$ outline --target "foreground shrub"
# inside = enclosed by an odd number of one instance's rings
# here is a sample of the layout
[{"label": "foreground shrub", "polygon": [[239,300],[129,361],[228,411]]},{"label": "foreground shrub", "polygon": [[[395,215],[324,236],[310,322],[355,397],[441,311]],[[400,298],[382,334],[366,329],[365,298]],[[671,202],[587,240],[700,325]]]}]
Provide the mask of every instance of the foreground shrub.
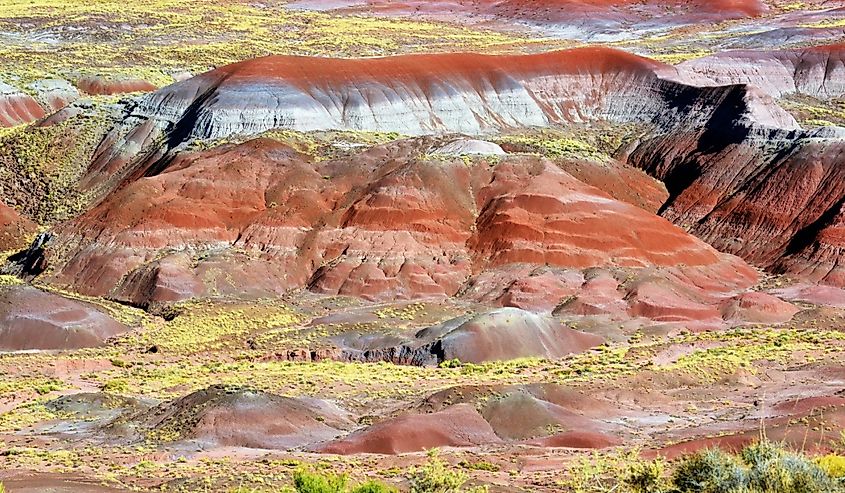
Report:
[{"label": "foreground shrub", "polygon": [[323,474],[305,470],[298,470],[294,475],[294,485],[296,493],[396,493],[396,489],[375,481],[369,481],[360,485],[349,487],[347,485],[348,481],[346,475],[339,475],[328,473]]},{"label": "foreground shrub", "polygon": [[836,479],[843,480],[845,479],[845,457],[839,455],[831,454],[817,459],[816,464],[831,477]]},{"label": "foreground shrub", "polygon": [[630,465],[627,475],[624,479],[624,483],[633,493],[661,493],[667,490],[667,482],[665,476],[665,464],[663,460],[658,460],[643,462],[636,462]]},{"label": "foreground shrub", "polygon": [[834,455],[825,456],[814,460],[802,454],[795,453],[769,441],[763,441],[747,447],[735,455],[717,449],[703,450],[674,462],[671,474],[665,473],[668,466],[663,460],[643,461],[637,451],[606,454],[594,454],[575,463],[561,483],[563,490],[573,493],[826,493],[845,492],[845,457]]},{"label": "foreground shrub", "polygon": [[744,493],[746,482],[745,473],[735,457],[715,449],[697,453],[683,460],[677,467],[674,473],[672,481],[676,489],[681,493]]},{"label": "foreground shrub", "polygon": [[682,460],[674,473],[673,482],[677,491],[681,493],[831,493],[843,491],[843,484],[806,456],[790,452],[777,445],[767,441],[762,441],[744,449],[737,457],[718,450],[708,450],[700,452]]},{"label": "foreground shrub", "polygon": [[297,470],[294,475],[294,485],[298,493],[345,493],[347,481],[346,475],[336,475],[329,473],[323,474],[302,470]]},{"label": "foreground shrub", "polygon": [[759,491],[765,493],[821,493],[841,491],[839,483],[831,477],[815,463],[804,456],[788,452],[768,442],[760,442],[743,450],[742,457],[748,467],[748,488],[752,491]]},{"label": "foreground shrub", "polygon": [[390,487],[382,483],[374,481],[370,481],[355,487],[351,489],[350,493],[398,493],[398,490],[392,487]]},{"label": "foreground shrub", "polygon": [[463,488],[468,479],[467,473],[457,470],[451,470],[439,456],[439,452],[435,449],[428,451],[428,462],[420,467],[409,470],[410,493],[485,493],[488,489],[484,487]]}]

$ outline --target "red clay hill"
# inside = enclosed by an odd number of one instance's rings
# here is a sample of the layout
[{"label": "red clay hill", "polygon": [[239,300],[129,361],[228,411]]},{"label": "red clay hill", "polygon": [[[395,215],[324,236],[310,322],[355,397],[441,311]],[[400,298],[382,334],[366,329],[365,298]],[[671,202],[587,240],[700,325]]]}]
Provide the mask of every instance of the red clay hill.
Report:
[{"label": "red clay hill", "polygon": [[[317,162],[267,138],[199,153],[184,153],[158,174],[138,179],[112,195],[87,214],[56,229],[54,243],[63,245],[63,251],[47,249],[53,270],[46,279],[84,293],[111,297],[141,306],[207,295],[273,296],[298,287],[320,293],[358,296],[376,301],[457,295],[514,305],[520,294],[540,290],[543,282],[561,287],[533,297],[549,310],[580,288],[580,282],[567,288],[574,275],[583,280],[582,270],[598,267],[649,273],[643,283],[663,285],[627,296],[610,284],[603,292],[630,306],[635,316],[663,318],[668,312],[659,308],[667,298],[683,312],[667,322],[702,317],[721,321],[719,304],[756,281],[756,273],[736,257],[723,255],[664,219],[613,197],[572,177],[549,161],[536,156],[498,156],[494,159],[433,156],[444,139],[414,138],[379,146],[351,157]],[[553,268],[543,277],[531,278],[524,269]],[[653,306],[647,313],[637,306]],[[490,292],[503,286],[499,296]]]},{"label": "red clay hill", "polygon": [[[630,162],[666,182],[670,197],[660,212],[699,235],[720,247],[769,268],[806,272],[835,283],[835,276],[814,273],[837,258],[835,156],[841,139],[834,130],[802,131],[793,118],[758,88],[740,85],[701,88],[687,85],[672,67],[613,49],[583,48],[535,55],[491,56],[468,54],[419,55],[353,60],[279,56],[260,58],[223,67],[149,94],[104,140],[82,184],[104,194],[97,207],[54,231],[62,252],[48,248],[51,281],[92,295],[107,296],[142,306],[217,293],[255,296],[274,295],[293,288],[383,300],[462,295],[514,306],[554,308],[564,297],[577,296],[564,308],[575,313],[594,310],[670,321],[705,320],[719,324],[736,311],[722,308],[757,276],[737,258],[726,256],[652,214],[624,201],[641,202],[627,194],[592,187],[608,185],[592,173],[577,173],[587,184],[540,157],[521,155],[474,159],[436,155],[449,141],[427,138],[402,140],[347,158],[317,162],[273,141],[259,140],[196,154],[180,150],[194,139],[253,135],[269,129],[398,131],[408,134],[474,133],[579,122],[636,123],[650,129],[624,155]],[[658,268],[636,283],[589,282],[583,270],[593,268],[635,270]],[[741,187],[784,173],[801,182],[784,194],[754,184],[746,198]],[[788,174],[809,160],[817,164],[819,180],[806,182],[807,174]],[[744,206],[760,219],[731,224]],[[784,206],[804,218],[797,222],[778,212]],[[819,206],[798,208],[802,196]],[[726,162],[750,162],[750,166],[725,166]],[[534,275],[536,267],[559,270]],[[526,301],[542,291],[541,302]],[[778,204],[760,205],[776,195]]]},{"label": "red clay hill", "polygon": [[[679,76],[673,67],[617,50],[589,47],[534,55],[492,56],[469,54],[412,55],[354,60],[280,56],[266,57],[226,66],[159,90],[144,98],[131,116],[170,129],[168,139],[172,145],[193,138],[217,138],[240,134],[255,134],[273,128],[283,127],[302,131],[340,129],[399,132],[408,135],[447,132],[477,133],[511,128],[540,127],[601,119],[616,122],[658,122],[662,127],[680,124],[699,126],[707,122],[717,108],[728,103],[740,118],[787,128],[798,128],[793,119],[764,95],[733,88],[701,89],[664,79]],[[679,111],[677,100],[685,101]]]},{"label": "red clay hill", "polygon": [[[629,161],[666,181],[671,196],[661,212],[674,221],[681,218],[670,213],[688,182],[669,176],[660,163],[665,158],[673,170],[688,160],[713,155],[691,172],[675,171],[687,177],[742,170],[724,166],[726,152],[735,148],[747,159],[763,163],[763,149],[754,145],[776,135],[785,146],[815,142],[813,134],[800,130],[794,119],[759,89],[740,85],[702,88],[684,84],[672,66],[606,48],[582,48],[528,56],[488,56],[469,54],[420,55],[352,60],[275,56],[230,65],[150,93],[104,140],[82,184],[103,195],[98,207],[58,227],[47,255],[51,269],[46,280],[92,295],[107,296],[141,306],[209,295],[267,296],[295,288],[382,300],[459,295],[499,305],[551,309],[567,298],[562,310],[579,314],[629,315],[671,322],[705,320],[710,328],[735,315],[730,299],[755,281],[757,274],[737,258],[724,255],[652,213],[627,203],[642,203],[630,190],[655,188],[638,185],[622,192],[596,172],[574,172],[578,178],[538,156],[512,155],[466,159],[437,153],[452,141],[428,137],[401,140],[348,157],[319,161],[270,140],[255,140],[238,146],[226,145],[204,152],[186,152],[183,146],[196,138],[241,137],[274,128],[397,131],[410,134],[474,133],[579,122],[636,123],[650,130],[624,154]],[[761,264],[743,249],[729,249]],[[596,277],[587,269],[612,269]],[[756,313],[745,299],[742,313]],[[778,243],[759,236],[767,249]]]}]

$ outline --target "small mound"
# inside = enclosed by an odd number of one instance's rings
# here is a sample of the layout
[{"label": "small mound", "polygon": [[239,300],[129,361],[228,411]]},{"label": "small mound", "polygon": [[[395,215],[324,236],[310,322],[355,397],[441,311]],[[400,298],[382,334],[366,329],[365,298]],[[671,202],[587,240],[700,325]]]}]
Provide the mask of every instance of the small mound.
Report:
[{"label": "small mound", "polygon": [[100,311],[92,305],[68,299],[27,286],[11,286],[0,289],[0,350],[62,350],[101,346],[109,338],[126,332],[129,328]]},{"label": "small mound", "polygon": [[618,412],[613,404],[595,399],[575,389],[553,384],[539,384],[524,386],[467,386],[455,387],[430,395],[417,408],[428,411],[438,411],[454,404],[470,404],[477,409],[499,437],[508,441],[534,440],[538,444],[540,439],[549,439],[551,447],[568,445],[554,445],[553,443],[563,443],[564,438],[554,439],[554,435],[571,438],[573,444],[579,433],[586,434],[581,437],[599,436],[611,426],[605,420],[614,419]]},{"label": "small mound", "polygon": [[346,437],[318,448],[319,452],[343,455],[363,453],[380,454],[396,454],[420,451],[440,447],[467,447],[502,442],[487,422],[471,405],[459,404],[431,414],[413,414],[387,420],[369,427]]},{"label": "small mound", "polygon": [[600,449],[613,447],[622,445],[622,440],[606,434],[596,432],[584,431],[570,431],[539,439],[526,442],[526,444],[543,447],[565,448],[588,449]]},{"label": "small mound", "polygon": [[115,79],[101,76],[84,76],[76,81],[76,85],[79,90],[90,95],[109,95],[139,92],[149,92],[154,91],[158,88],[149,82],[142,79],[128,78]]},{"label": "small mound", "polygon": [[163,441],[195,441],[216,446],[285,450],[330,440],[342,434],[341,430],[351,425],[346,413],[335,405],[318,399],[289,398],[247,388],[216,385],[164,404],[131,418],[129,422]]},{"label": "small mound", "polygon": [[463,362],[478,363],[489,361],[497,361],[528,357],[559,358],[566,355],[580,352],[604,343],[602,338],[574,330],[565,326],[551,317],[536,314],[516,308],[503,308],[476,316],[455,327],[449,322],[422,330],[415,336],[419,339],[434,341],[433,351],[442,360],[458,359]]},{"label": "small mound", "polygon": [[811,303],[809,304],[837,307],[845,307],[845,289],[833,286],[823,285],[799,284],[799,285],[773,290],[772,293],[777,296],[793,302]]},{"label": "small mound", "polygon": [[658,278],[639,281],[629,292],[627,296],[629,307],[628,313],[632,316],[645,317],[655,321],[668,322],[713,322],[721,325],[721,315],[717,306],[711,305],[699,301],[689,294],[690,287],[669,282],[667,280]]},{"label": "small mound", "polygon": [[724,320],[736,320],[751,323],[762,323],[775,324],[788,322],[800,309],[789,303],[767,293],[755,292],[748,292],[737,296],[725,302],[720,309]]},{"label": "small mound", "polygon": [[146,409],[150,406],[134,398],[100,392],[95,393],[80,393],[63,396],[45,403],[47,408],[58,413],[74,416],[79,419],[92,420],[115,417],[119,414],[129,411],[138,411]]},{"label": "small mound", "polygon": [[473,139],[457,139],[433,151],[434,155],[457,156],[480,155],[506,155],[506,152],[497,144],[485,141]]}]

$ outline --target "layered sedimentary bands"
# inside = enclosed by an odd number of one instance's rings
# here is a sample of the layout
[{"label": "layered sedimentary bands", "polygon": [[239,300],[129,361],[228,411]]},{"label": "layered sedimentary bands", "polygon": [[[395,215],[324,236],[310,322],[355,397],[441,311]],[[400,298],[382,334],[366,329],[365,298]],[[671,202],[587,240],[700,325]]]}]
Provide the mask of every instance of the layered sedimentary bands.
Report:
[{"label": "layered sedimentary bands", "polygon": [[[504,131],[518,127],[587,122],[637,123],[647,130],[619,155],[665,181],[670,195],[660,213],[719,247],[763,266],[837,283],[837,208],[842,199],[837,172],[842,139],[837,129],[805,131],[761,89],[745,85],[694,87],[670,66],[614,50],[587,48],[531,56],[426,55],[360,60],[268,57],[224,67],[151,93],[128,111],[123,122],[106,136],[81,184],[85,191],[102,196],[96,208],[54,229],[55,239],[45,251],[50,269],[43,279],[81,292],[145,306],[216,294],[263,297],[298,288],[384,300],[437,296],[457,296],[502,305],[579,314],[644,317],[668,322],[693,321],[711,327],[747,311],[725,308],[733,296],[756,280],[753,270],[735,257],[726,256],[639,206],[650,205],[656,184],[621,163],[609,164],[601,174],[594,165],[572,166],[580,180],[539,156],[505,154],[497,145],[458,138],[424,137],[399,140],[347,157],[318,161],[272,140],[260,139],[203,152],[184,150],[189,141],[256,134],[270,129],[403,131],[408,134]],[[613,186],[608,173],[644,183],[635,187]]]},{"label": "layered sedimentary bands", "polygon": [[[262,139],[199,153],[183,153],[158,174],[131,182],[78,219],[59,226],[46,258],[54,269],[43,279],[92,295],[107,296],[141,306],[215,294],[247,296],[273,296],[294,288],[307,288],[316,293],[352,295],[377,301],[436,296],[459,296],[499,304],[550,309],[585,286],[583,303],[605,313],[634,314],[669,321],[693,319],[722,320],[716,305],[754,282],[757,274],[737,257],[723,255],[664,219],[579,181],[547,160],[533,155],[466,159],[435,154],[439,139],[419,138],[398,141],[351,156],[317,163],[278,142]],[[591,281],[590,268],[606,268],[607,282]],[[642,274],[642,283],[621,287],[616,277],[627,277]],[[683,309],[664,312],[659,307],[667,297]],[[653,311],[643,310],[650,303],[657,305]]]},{"label": "layered sedimentary bands", "polygon": [[154,85],[142,79],[132,78],[122,78],[116,79],[99,76],[86,76],[76,80],[76,86],[83,92],[90,95],[107,95],[137,92],[148,92],[157,89]]},{"label": "layered sedimentary bands", "polygon": [[664,216],[684,226],[721,250],[739,255],[754,263],[779,272],[785,272],[842,286],[844,280],[839,265],[842,248],[841,236],[838,232],[843,196],[841,165],[845,148],[845,130],[833,126],[812,131],[753,130],[740,137],[728,129],[711,128],[678,133],[645,141],[631,156],[631,160],[667,183],[671,196],[661,212]]},{"label": "layered sedimentary bands", "polygon": [[824,99],[845,95],[845,44],[836,44],[789,50],[738,50],[722,52],[714,55],[688,61],[678,65],[679,70],[686,80],[695,85],[711,85],[748,84],[763,89],[767,94],[776,97],[792,94],[802,94]]},{"label": "layered sedimentary bands", "polygon": [[[107,197],[97,208],[59,229],[66,259],[52,279],[92,294],[114,296],[137,304],[182,299],[211,291],[269,293],[306,285],[318,292],[355,294],[375,298],[452,295],[485,270],[521,263],[569,268],[715,265],[721,257],[648,214],[607,198],[547,162],[531,157],[506,157],[482,166],[467,166],[458,158],[420,159],[438,149],[426,139],[394,143],[345,160],[319,163],[265,140],[199,154],[176,152],[190,140],[257,134],[268,129],[400,131],[409,134],[500,131],[520,127],[595,121],[645,124],[651,129],[621,155],[665,182],[671,194],[661,213],[721,248],[764,266],[836,282],[836,208],[843,195],[835,188],[842,137],[836,129],[805,131],[761,89],[747,84],[699,88],[677,81],[685,78],[670,66],[610,49],[586,48],[531,56],[424,55],[362,60],[268,57],[224,67],[149,94],[104,140],[82,185]],[[837,64],[827,63],[827,73],[815,67],[796,79],[801,87],[829,85],[835,91]],[[263,273],[248,289],[225,280],[253,278]],[[218,249],[198,262],[189,249]],[[796,182],[784,195],[771,191],[785,182]],[[605,234],[600,242],[587,236]]]},{"label": "layered sedimentary bands", "polygon": [[472,54],[416,55],[360,60],[341,60],[280,56],[262,58],[226,66],[150,94],[135,109],[131,116],[169,123],[171,143],[190,138],[215,138],[238,134],[253,134],[280,127],[303,131],[337,129],[391,131],[412,135],[439,132],[478,133],[517,127],[544,126],[601,119],[616,122],[657,122],[666,129],[675,125],[702,126],[717,114],[717,109],[731,106],[733,117],[786,128],[797,128],[793,119],[763,95],[741,87],[701,89],[666,80],[660,76],[676,74],[672,67],[619,51],[602,48],[585,48],[535,55],[511,56],[488,56]]},{"label": "layered sedimentary bands", "polygon": [[44,110],[33,97],[20,91],[14,87],[4,83],[0,82],[0,127],[9,127],[21,124],[28,123],[45,116]]}]

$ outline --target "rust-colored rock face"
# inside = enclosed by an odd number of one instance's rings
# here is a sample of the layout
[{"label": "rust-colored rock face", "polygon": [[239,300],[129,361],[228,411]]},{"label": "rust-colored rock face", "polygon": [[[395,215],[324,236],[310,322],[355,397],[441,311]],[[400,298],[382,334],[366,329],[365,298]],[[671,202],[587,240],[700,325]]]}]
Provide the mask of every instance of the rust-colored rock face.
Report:
[{"label": "rust-colored rock face", "polygon": [[83,216],[59,228],[57,241],[72,248],[50,279],[90,294],[115,296],[140,305],[206,295],[211,292],[245,295],[269,295],[304,286],[318,293],[352,295],[372,299],[399,299],[456,295],[471,277],[515,265],[551,266],[572,269],[596,267],[635,268],[682,265],[711,273],[730,271],[728,284],[739,286],[753,281],[757,274],[734,258],[725,256],[656,215],[613,198],[567,174],[548,160],[534,156],[497,157],[495,161],[420,157],[439,145],[433,139],[422,138],[395,142],[348,158],[316,162],[275,141],[257,140],[196,154],[183,154],[158,174],[135,180]]},{"label": "rust-colored rock face", "polygon": [[660,213],[676,223],[687,225],[690,231],[720,249],[741,256],[751,262],[775,271],[798,275],[805,279],[843,286],[845,279],[838,261],[845,245],[841,231],[841,208],[844,194],[841,160],[845,146],[845,133],[834,127],[797,133],[774,130],[744,130],[728,127],[675,134],[645,142],[632,156],[632,161],[666,182],[671,196]]},{"label": "rust-colored rock face", "polygon": [[25,246],[29,238],[36,231],[36,225],[13,209],[0,202],[0,251],[7,251],[21,248]]},{"label": "rust-colored rock face", "polygon": [[519,262],[581,268],[609,265],[640,267],[651,265],[705,265],[717,262],[717,253],[702,247],[698,241],[676,229],[667,227],[663,221],[634,207],[611,198],[543,162],[532,165],[522,162],[498,165],[488,184],[477,192],[480,206],[476,232],[469,244],[481,260],[494,266]]}]

